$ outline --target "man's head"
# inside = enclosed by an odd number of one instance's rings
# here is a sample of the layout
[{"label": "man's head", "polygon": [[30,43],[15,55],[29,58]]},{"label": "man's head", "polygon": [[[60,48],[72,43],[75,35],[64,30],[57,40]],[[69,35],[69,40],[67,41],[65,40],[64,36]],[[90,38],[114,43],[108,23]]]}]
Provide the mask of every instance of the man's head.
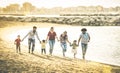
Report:
[{"label": "man's head", "polygon": [[87,30],[86,28],[82,28],[81,30],[83,34],[85,34]]},{"label": "man's head", "polygon": [[36,32],[37,27],[35,26],[33,26],[33,32]]},{"label": "man's head", "polygon": [[45,40],[42,40],[43,43],[45,43]]},{"label": "man's head", "polygon": [[78,40],[74,40],[73,43],[76,43],[77,41]]}]

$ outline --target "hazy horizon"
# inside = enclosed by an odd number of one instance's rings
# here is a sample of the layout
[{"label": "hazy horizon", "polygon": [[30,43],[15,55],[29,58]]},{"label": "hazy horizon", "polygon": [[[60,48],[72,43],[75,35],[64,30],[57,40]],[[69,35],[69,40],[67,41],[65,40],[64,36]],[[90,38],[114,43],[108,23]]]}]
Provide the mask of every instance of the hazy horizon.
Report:
[{"label": "hazy horizon", "polygon": [[112,7],[120,6],[120,0],[71,0],[67,1],[63,0],[48,0],[50,1],[46,0],[39,0],[41,1],[35,0],[0,0],[0,7],[5,7],[11,4],[19,4],[21,7],[23,3],[27,2],[32,3],[32,5],[37,7],[38,8],[44,7],[47,8],[62,7],[64,8],[69,7],[85,6],[99,6],[99,5],[107,8]]}]

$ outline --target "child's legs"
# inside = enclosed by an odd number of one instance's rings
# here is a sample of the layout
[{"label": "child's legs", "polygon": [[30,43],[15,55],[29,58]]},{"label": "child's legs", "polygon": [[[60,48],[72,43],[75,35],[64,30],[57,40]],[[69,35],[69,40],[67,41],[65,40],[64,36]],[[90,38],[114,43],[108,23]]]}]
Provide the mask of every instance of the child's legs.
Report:
[{"label": "child's legs", "polygon": [[46,49],[44,47],[43,52],[44,50],[44,54],[46,54]]},{"label": "child's legs", "polygon": [[43,54],[43,49],[41,49],[41,54]]},{"label": "child's legs", "polygon": [[18,54],[18,45],[16,43],[16,51]]},{"label": "child's legs", "polygon": [[19,44],[18,49],[19,47],[19,52],[21,52],[21,48]]},{"label": "child's legs", "polygon": [[74,57],[74,59],[77,53],[76,49],[73,49]]},{"label": "child's legs", "polygon": [[76,57],[76,53],[74,53],[74,59]]}]

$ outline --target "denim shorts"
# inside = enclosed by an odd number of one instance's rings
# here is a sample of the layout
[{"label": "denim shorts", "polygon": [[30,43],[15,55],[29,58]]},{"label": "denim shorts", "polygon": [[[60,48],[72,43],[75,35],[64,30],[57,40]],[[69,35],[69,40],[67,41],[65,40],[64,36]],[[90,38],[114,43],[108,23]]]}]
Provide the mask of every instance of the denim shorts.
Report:
[{"label": "denim shorts", "polygon": [[64,42],[64,44],[62,41],[61,46],[64,52],[68,51],[67,50],[67,43]]}]

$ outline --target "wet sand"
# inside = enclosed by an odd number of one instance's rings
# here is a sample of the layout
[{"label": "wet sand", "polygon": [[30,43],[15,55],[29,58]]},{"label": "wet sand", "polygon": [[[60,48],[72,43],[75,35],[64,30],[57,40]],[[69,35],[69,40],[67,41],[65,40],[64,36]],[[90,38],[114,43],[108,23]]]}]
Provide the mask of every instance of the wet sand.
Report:
[{"label": "wet sand", "polygon": [[[15,52],[15,46],[12,41],[7,40],[5,36],[6,36],[6,34],[13,32],[20,29],[25,28],[32,27],[33,25],[34,24],[38,24],[35,26],[42,27],[52,27],[50,26],[59,27],[65,27],[64,25],[55,24],[41,23],[33,23],[25,22],[27,23],[17,22],[11,22],[5,21],[7,22],[0,22],[0,54],[0,73],[32,73],[120,73],[120,67],[118,66],[109,65],[96,62],[90,61],[86,61],[78,59],[73,59],[65,57],[66,58],[57,56],[42,55],[39,53],[30,54],[23,48],[27,48],[26,46],[22,46],[22,53],[20,54]],[[14,31],[12,30],[14,27]],[[65,26],[67,27],[69,26]]]}]

